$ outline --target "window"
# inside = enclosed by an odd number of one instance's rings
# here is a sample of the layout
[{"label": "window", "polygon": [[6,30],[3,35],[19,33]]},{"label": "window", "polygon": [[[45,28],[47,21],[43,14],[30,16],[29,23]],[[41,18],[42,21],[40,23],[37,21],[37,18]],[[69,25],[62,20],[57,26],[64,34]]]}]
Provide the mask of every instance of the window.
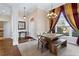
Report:
[{"label": "window", "polygon": [[61,13],[60,17],[57,24],[56,23],[55,29],[55,33],[61,34],[65,34],[67,36],[77,36],[79,34],[74,31],[73,30],[68,23],[62,13]]},{"label": "window", "polygon": [[69,26],[63,26],[65,27],[61,26],[57,26],[57,33],[67,35],[65,36],[69,36],[69,28],[70,30]]},{"label": "window", "polygon": [[79,36],[79,33],[73,30],[72,31],[72,36],[77,37]]}]

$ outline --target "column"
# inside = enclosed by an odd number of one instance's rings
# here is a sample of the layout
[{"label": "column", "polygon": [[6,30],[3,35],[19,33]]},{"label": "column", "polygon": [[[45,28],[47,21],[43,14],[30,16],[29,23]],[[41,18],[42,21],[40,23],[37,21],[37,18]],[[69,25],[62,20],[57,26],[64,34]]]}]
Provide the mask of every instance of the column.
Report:
[{"label": "column", "polygon": [[19,20],[18,15],[18,7],[14,6],[13,8],[12,6],[12,33],[13,45],[18,45],[18,18]]}]

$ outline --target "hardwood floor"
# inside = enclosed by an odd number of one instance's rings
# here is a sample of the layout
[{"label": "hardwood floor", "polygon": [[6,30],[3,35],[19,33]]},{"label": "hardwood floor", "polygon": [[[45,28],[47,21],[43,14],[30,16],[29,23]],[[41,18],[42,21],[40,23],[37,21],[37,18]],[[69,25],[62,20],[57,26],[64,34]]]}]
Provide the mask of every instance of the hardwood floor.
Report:
[{"label": "hardwood floor", "polygon": [[12,44],[12,40],[10,39],[2,39],[4,40],[0,40],[0,56],[21,56],[20,52],[17,46],[13,46]]},{"label": "hardwood floor", "polygon": [[[2,39],[0,40],[0,56],[21,56],[21,54],[17,46],[13,46],[12,44],[14,44],[12,43],[12,39]],[[31,40],[31,39],[26,38],[26,39],[21,39],[21,40],[19,40],[19,45],[20,43],[28,42],[29,40]],[[33,40],[33,39],[32,40]]]}]

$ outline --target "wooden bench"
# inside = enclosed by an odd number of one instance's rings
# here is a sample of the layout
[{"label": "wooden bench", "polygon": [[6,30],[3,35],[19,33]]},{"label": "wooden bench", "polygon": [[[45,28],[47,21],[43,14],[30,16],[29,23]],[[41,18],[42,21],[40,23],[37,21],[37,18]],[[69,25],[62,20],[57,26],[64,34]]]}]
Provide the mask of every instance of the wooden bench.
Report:
[{"label": "wooden bench", "polygon": [[63,39],[59,39],[53,42],[50,42],[49,44],[49,48],[50,52],[56,55],[58,55],[59,48],[62,48],[67,46],[67,40]]}]

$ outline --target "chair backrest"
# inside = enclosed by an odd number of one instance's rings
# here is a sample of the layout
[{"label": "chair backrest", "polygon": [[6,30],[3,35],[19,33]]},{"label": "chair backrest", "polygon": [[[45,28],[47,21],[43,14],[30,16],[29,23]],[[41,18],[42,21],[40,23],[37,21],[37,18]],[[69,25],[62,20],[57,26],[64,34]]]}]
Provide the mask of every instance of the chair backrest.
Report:
[{"label": "chair backrest", "polygon": [[40,35],[38,35],[38,38],[40,42],[45,43],[43,42],[47,43],[45,42],[49,43],[52,42],[50,38]]},{"label": "chair backrest", "polygon": [[43,36],[41,36],[40,39],[42,43],[46,43],[47,42],[45,37]]}]

